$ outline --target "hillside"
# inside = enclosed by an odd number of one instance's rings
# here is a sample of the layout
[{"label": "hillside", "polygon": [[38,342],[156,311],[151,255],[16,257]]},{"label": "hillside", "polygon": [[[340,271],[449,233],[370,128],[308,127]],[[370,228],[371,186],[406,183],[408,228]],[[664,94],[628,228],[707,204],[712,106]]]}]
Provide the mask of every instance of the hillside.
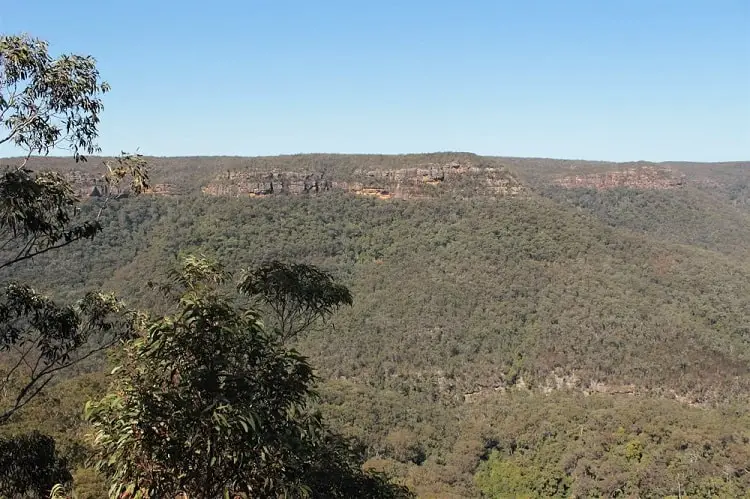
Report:
[{"label": "hillside", "polygon": [[[14,275],[70,298],[99,287],[114,290],[139,307],[159,307],[158,297],[143,284],[164,272],[180,253],[195,252],[218,258],[231,268],[241,269],[271,258],[310,262],[334,272],[353,291],[354,306],[337,314],[331,326],[308,334],[295,345],[319,369],[324,410],[344,432],[358,436],[368,445],[369,466],[389,471],[427,497],[473,497],[482,490],[494,497],[526,493],[537,496],[637,494],[652,497],[680,493],[737,496],[750,490],[748,416],[750,379],[750,164],[615,163],[488,157],[464,153],[441,153],[425,155],[301,155],[261,158],[152,158],[152,195],[114,200],[102,235],[89,246],[77,245],[14,269]],[[85,165],[48,157],[34,162],[35,169],[54,169],[71,174],[89,212],[97,209],[96,157]],[[70,438],[66,428],[53,430]]]}]

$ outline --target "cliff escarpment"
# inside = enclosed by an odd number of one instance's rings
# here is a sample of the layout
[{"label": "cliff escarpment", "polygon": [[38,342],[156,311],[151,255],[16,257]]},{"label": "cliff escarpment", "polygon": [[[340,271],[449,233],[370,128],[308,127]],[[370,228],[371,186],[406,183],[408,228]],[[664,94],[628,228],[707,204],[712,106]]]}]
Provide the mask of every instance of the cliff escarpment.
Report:
[{"label": "cliff escarpment", "polygon": [[455,160],[447,162],[419,163],[401,168],[384,168],[380,165],[374,164],[348,172],[342,172],[335,169],[297,171],[273,169],[269,171],[247,169],[228,171],[219,175],[201,189],[204,194],[220,196],[267,196],[279,194],[318,194],[330,191],[340,191],[383,199],[397,198],[408,199],[432,197],[448,190],[468,191],[474,195],[514,196],[523,193],[524,189],[520,182],[506,168],[491,166],[468,160]]}]

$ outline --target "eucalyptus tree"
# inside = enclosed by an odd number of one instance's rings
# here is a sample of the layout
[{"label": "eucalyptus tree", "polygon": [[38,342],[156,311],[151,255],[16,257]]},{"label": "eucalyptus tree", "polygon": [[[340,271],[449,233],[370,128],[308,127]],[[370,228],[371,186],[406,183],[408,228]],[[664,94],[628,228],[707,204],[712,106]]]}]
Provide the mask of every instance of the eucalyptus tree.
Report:
[{"label": "eucalyptus tree", "polygon": [[101,79],[94,59],[90,56],[67,54],[51,57],[47,42],[24,35],[0,35],[0,144],[13,145],[22,155],[5,163],[0,169],[0,270],[5,278],[0,285],[0,425],[26,405],[61,371],[114,344],[129,328],[113,327],[122,319],[123,305],[110,295],[89,292],[78,305],[59,304],[28,286],[11,280],[13,266],[68,245],[93,238],[103,229],[100,220],[111,197],[125,188],[137,195],[149,186],[146,163],[142,156],[124,154],[112,161],[105,162],[101,181],[109,188],[94,219],[84,219],[81,215],[80,202],[70,181],[58,172],[37,172],[32,169],[35,158],[57,150],[67,150],[76,161],[86,161],[86,156],[100,151],[97,142],[103,94],[109,90],[109,85]]},{"label": "eucalyptus tree", "polygon": [[315,400],[313,369],[302,355],[284,346],[278,334],[265,331],[259,313],[251,306],[241,306],[227,284],[232,276],[220,264],[202,258],[187,257],[162,288],[175,302],[171,314],[147,320],[142,334],[127,345],[122,363],[113,371],[113,384],[104,399],[87,404],[86,416],[93,427],[92,442],[97,454],[97,467],[111,482],[110,497],[157,498],[181,495],[206,499],[239,494],[249,497],[410,497],[408,490],[389,484],[382,476],[362,472],[361,461],[352,442],[328,430],[318,413],[312,409],[311,402]]},{"label": "eucalyptus tree", "polygon": [[[100,181],[106,191],[95,217],[84,218],[72,182],[61,173],[34,170],[35,159],[55,151],[66,151],[78,162],[100,151],[97,140],[103,96],[110,86],[101,80],[94,58],[86,55],[66,54],[52,57],[47,42],[25,35],[1,35],[0,40],[0,146],[20,152],[18,157],[2,160],[0,167],[0,426],[6,424],[48,387],[60,373],[131,336],[138,317],[111,294],[90,292],[76,304],[60,304],[27,284],[12,280],[14,266],[33,263],[33,258],[76,243],[89,241],[102,230],[101,219],[110,200],[117,192],[128,191],[136,195],[148,187],[147,164],[142,156],[125,154],[104,164]],[[47,494],[52,482],[69,479],[63,460],[56,455],[54,441],[46,435],[31,434],[0,437],[0,469],[0,494]]]}]

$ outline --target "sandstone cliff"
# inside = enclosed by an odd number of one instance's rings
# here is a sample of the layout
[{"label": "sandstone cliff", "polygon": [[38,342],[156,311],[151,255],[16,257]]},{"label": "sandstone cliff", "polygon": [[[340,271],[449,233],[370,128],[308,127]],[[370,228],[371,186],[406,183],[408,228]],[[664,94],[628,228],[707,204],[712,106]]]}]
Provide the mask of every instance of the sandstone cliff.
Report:
[{"label": "sandstone cliff", "polygon": [[520,182],[505,168],[475,164],[470,161],[453,161],[444,163],[427,163],[399,169],[376,168],[359,168],[348,174],[338,174],[325,171],[229,171],[218,176],[202,188],[202,192],[209,195],[240,196],[265,196],[283,194],[315,194],[335,190],[384,199],[394,198],[409,199],[435,196],[447,189],[470,189],[474,194],[502,196],[521,194],[524,189]]},{"label": "sandstone cliff", "polygon": [[575,174],[563,176],[557,179],[557,184],[567,188],[586,187],[598,189],[606,189],[624,187],[642,189],[671,189],[681,186],[685,181],[685,176],[679,174],[668,168],[656,168],[649,166],[643,166],[615,171],[601,172],[575,175]]}]

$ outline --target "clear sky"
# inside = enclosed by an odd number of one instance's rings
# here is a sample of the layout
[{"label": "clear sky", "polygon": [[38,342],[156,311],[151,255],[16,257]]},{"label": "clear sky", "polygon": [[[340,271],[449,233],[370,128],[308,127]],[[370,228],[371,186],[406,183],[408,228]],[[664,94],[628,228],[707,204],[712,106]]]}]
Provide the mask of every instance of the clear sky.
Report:
[{"label": "clear sky", "polygon": [[750,159],[750,0],[452,0],[353,0],[184,1],[28,0],[2,2],[0,32],[26,32],[50,41],[52,51],[93,54],[113,91],[106,96],[100,142],[106,155],[137,148],[147,155],[258,155],[309,152],[359,152],[392,153],[454,150],[496,155],[621,160],[690,160],[709,161]]}]

